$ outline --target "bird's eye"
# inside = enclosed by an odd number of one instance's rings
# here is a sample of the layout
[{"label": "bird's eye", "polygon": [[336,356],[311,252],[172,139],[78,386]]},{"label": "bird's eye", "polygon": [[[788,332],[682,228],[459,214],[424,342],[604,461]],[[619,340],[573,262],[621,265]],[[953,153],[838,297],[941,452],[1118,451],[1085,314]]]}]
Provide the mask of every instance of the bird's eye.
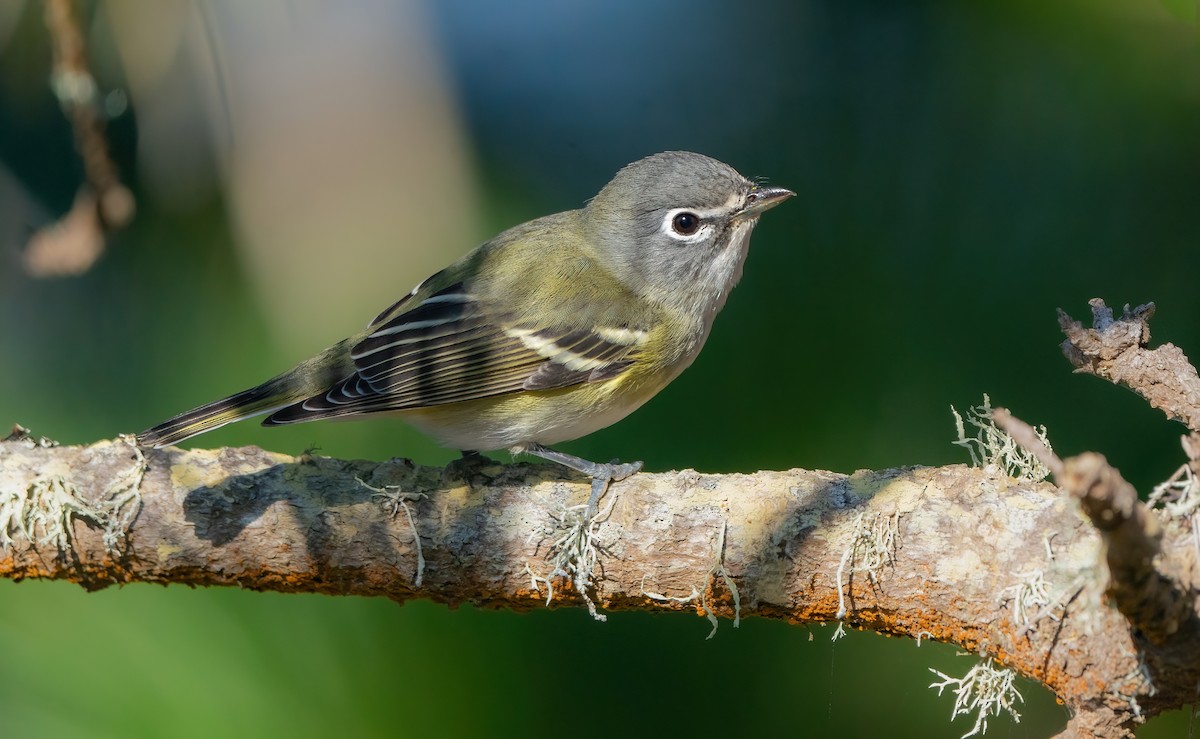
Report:
[{"label": "bird's eye", "polygon": [[682,212],[675,215],[672,220],[672,227],[675,232],[684,236],[689,236],[695,234],[700,226],[701,220],[699,216],[690,212]]}]

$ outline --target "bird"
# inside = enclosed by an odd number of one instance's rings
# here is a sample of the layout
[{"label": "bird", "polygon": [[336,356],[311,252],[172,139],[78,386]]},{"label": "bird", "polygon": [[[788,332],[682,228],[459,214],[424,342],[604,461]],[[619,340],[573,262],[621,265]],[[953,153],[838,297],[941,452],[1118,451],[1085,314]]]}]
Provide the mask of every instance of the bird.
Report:
[{"label": "bird", "polygon": [[616,423],[644,404],[694,362],[743,270],[751,234],[762,213],[794,195],[792,191],[751,181],[727,164],[698,153],[667,150],[625,165],[584,207],[538,218],[504,231],[425,280],[376,316],[363,330],[257,386],[182,413],[137,435],[140,446],[160,449],[241,419],[267,414],[263,426],[390,413],[464,456],[499,449],[534,455],[591,477],[590,513],[611,483],[640,471],[643,463],[596,463],[550,448]]}]

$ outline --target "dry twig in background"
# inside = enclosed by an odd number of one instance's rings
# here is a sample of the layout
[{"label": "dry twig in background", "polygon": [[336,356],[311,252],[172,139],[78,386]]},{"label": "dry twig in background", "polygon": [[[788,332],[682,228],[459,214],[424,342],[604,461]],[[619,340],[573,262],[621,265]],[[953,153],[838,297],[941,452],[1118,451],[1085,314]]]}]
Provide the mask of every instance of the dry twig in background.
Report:
[{"label": "dry twig in background", "polygon": [[33,235],[23,255],[26,270],[32,275],[42,277],[80,274],[90,268],[104,251],[106,233],[124,227],[131,221],[135,211],[135,202],[131,192],[121,183],[117,169],[110,157],[105,132],[107,116],[100,103],[98,87],[88,65],[83,37],[71,0],[45,0],[45,21],[53,49],[52,89],[72,125],[77,149],[82,160],[86,183],[79,192],[72,208],[61,220],[42,229]]}]

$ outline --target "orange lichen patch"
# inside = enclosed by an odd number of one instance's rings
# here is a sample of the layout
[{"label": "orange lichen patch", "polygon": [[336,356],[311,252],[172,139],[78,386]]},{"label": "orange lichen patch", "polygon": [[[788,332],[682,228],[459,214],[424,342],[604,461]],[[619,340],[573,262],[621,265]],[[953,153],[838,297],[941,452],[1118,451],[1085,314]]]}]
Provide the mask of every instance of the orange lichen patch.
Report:
[{"label": "orange lichen patch", "polygon": [[[705,588],[702,601],[697,601],[696,612],[701,615],[705,615],[707,611],[712,611],[713,615],[730,618],[734,618],[741,607],[735,603],[732,593],[719,578],[714,576],[709,578],[709,581]],[[719,591],[717,586],[719,582]]]},{"label": "orange lichen patch", "polygon": [[0,560],[0,576],[18,581],[28,578],[56,579],[74,583],[90,591],[100,590],[111,585],[134,581],[136,578],[129,572],[111,562],[106,562],[67,568],[51,566],[44,562],[34,560],[16,564],[12,559]]},{"label": "orange lichen patch", "polygon": [[56,570],[52,570],[46,567],[35,564],[25,565],[17,565],[10,559],[0,561],[0,576],[18,581],[28,578],[53,578],[58,574]]}]

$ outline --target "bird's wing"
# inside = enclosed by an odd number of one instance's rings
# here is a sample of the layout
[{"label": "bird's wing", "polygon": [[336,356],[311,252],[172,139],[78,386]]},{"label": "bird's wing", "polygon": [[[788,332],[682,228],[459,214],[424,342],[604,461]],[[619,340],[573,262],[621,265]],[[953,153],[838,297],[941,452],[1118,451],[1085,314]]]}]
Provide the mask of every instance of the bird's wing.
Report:
[{"label": "bird's wing", "polygon": [[624,372],[647,337],[647,326],[597,324],[577,315],[564,316],[564,326],[531,326],[515,311],[507,311],[472,295],[460,281],[440,288],[419,289],[377,318],[350,351],[356,372],[321,394],[275,412],[263,423],[271,425],[366,413],[406,410],[471,400],[520,391],[547,390],[613,378]]}]

